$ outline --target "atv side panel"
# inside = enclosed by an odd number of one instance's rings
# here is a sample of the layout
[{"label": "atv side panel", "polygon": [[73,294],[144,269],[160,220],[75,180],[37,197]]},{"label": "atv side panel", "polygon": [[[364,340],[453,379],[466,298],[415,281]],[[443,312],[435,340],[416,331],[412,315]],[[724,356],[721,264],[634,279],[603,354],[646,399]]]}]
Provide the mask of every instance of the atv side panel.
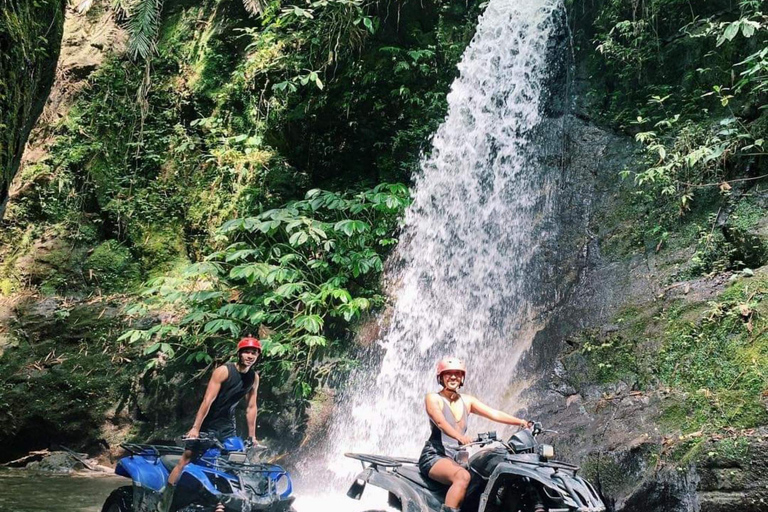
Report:
[{"label": "atv side panel", "polygon": [[357,484],[358,480],[369,483],[373,485],[388,491],[398,499],[400,503],[400,509],[404,512],[437,512],[440,510],[442,503],[426,490],[422,491],[412,486],[408,481],[397,475],[380,470],[369,468],[358,474],[355,481],[347,494],[358,500],[362,494],[364,486]]},{"label": "atv side panel", "polygon": [[478,512],[484,512],[490,495],[498,489],[497,483],[512,476],[533,480],[539,483],[551,497],[562,501],[564,505],[578,509],[598,510],[602,503],[593,488],[578,476],[568,474],[546,466],[522,466],[506,462],[498,465],[495,469],[484,492],[481,497]]}]

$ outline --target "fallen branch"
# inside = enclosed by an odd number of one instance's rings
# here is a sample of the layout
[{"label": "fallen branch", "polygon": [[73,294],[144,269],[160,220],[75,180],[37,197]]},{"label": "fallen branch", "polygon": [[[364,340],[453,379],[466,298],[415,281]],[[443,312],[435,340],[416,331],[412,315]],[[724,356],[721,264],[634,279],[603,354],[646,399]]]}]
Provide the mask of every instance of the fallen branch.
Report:
[{"label": "fallen branch", "polygon": [[32,462],[36,462],[42,460],[46,456],[50,454],[48,448],[43,450],[30,452],[29,454],[18,459],[4,463],[3,462],[2,466],[7,467],[23,467]]},{"label": "fallen branch", "polygon": [[732,183],[748,181],[757,180],[762,179],[768,177],[768,173],[760,176],[754,177],[742,178],[730,180],[726,180],[715,183],[698,184],[686,182],[679,182],[682,184],[692,188],[699,188],[715,186],[719,186],[725,183]]}]

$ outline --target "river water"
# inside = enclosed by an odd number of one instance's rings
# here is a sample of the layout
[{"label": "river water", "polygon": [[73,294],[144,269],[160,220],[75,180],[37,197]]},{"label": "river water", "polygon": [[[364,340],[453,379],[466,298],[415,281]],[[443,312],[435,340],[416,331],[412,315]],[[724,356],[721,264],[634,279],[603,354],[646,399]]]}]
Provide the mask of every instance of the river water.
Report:
[{"label": "river water", "polygon": [[[104,502],[113,489],[130,483],[125,478],[107,474],[59,475],[52,476],[18,470],[0,470],[0,512],[100,512]],[[301,494],[300,489],[297,493],[298,498],[294,508],[299,512],[354,512],[376,510],[389,510],[386,506],[387,496],[386,492],[373,488],[366,492],[365,500],[359,501],[350,500],[343,492],[326,494],[322,496]]]},{"label": "river water", "polygon": [[103,502],[113,489],[126,484],[126,479],[114,475],[60,476],[48,476],[14,470],[0,471],[0,512],[100,512]]}]

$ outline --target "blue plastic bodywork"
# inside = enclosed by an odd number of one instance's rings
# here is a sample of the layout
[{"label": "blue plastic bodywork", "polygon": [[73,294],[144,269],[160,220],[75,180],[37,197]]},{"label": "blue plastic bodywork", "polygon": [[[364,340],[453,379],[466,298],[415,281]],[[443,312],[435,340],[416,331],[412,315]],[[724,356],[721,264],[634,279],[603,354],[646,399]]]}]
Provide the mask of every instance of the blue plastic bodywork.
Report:
[{"label": "blue plastic bodywork", "polygon": [[169,475],[168,472],[156,456],[147,457],[131,455],[120,460],[117,465],[115,470],[116,474],[132,479],[135,485],[157,491],[162,490],[166,483]]},{"label": "blue plastic bodywork", "polygon": [[[245,452],[245,447],[241,438],[233,437],[222,442],[224,449],[210,448],[198,459],[185,466],[178,483],[179,487],[191,489],[202,489],[214,496],[221,496],[225,501],[235,495],[240,495],[246,500],[240,489],[241,482],[239,478],[227,471],[226,466],[219,469],[219,463],[222,453],[237,452]],[[116,474],[132,479],[135,486],[156,492],[161,492],[167,482],[169,472],[161,461],[159,453],[155,447],[144,445],[145,450],[120,459],[115,470]],[[288,474],[282,467],[272,464],[260,464],[260,473],[268,477],[272,483],[269,487],[272,498],[266,498],[269,502],[291,500],[292,482]],[[287,489],[276,496],[276,484],[280,478],[287,478]]]},{"label": "blue plastic bodywork", "polygon": [[222,443],[225,451],[230,452],[241,452],[245,451],[245,447],[243,442],[241,438],[237,437],[229,437]]}]

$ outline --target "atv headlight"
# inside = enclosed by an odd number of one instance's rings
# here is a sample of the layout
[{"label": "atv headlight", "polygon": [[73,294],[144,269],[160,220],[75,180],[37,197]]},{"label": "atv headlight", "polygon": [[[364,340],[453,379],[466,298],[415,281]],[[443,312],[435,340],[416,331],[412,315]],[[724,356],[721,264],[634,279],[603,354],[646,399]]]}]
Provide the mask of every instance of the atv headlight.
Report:
[{"label": "atv headlight", "polygon": [[542,459],[547,460],[553,458],[555,454],[553,445],[544,444],[538,445],[538,452]]},{"label": "atv headlight", "polygon": [[277,494],[281,496],[287,493],[291,490],[291,484],[290,477],[286,474],[281,474],[275,482],[275,489]]}]

